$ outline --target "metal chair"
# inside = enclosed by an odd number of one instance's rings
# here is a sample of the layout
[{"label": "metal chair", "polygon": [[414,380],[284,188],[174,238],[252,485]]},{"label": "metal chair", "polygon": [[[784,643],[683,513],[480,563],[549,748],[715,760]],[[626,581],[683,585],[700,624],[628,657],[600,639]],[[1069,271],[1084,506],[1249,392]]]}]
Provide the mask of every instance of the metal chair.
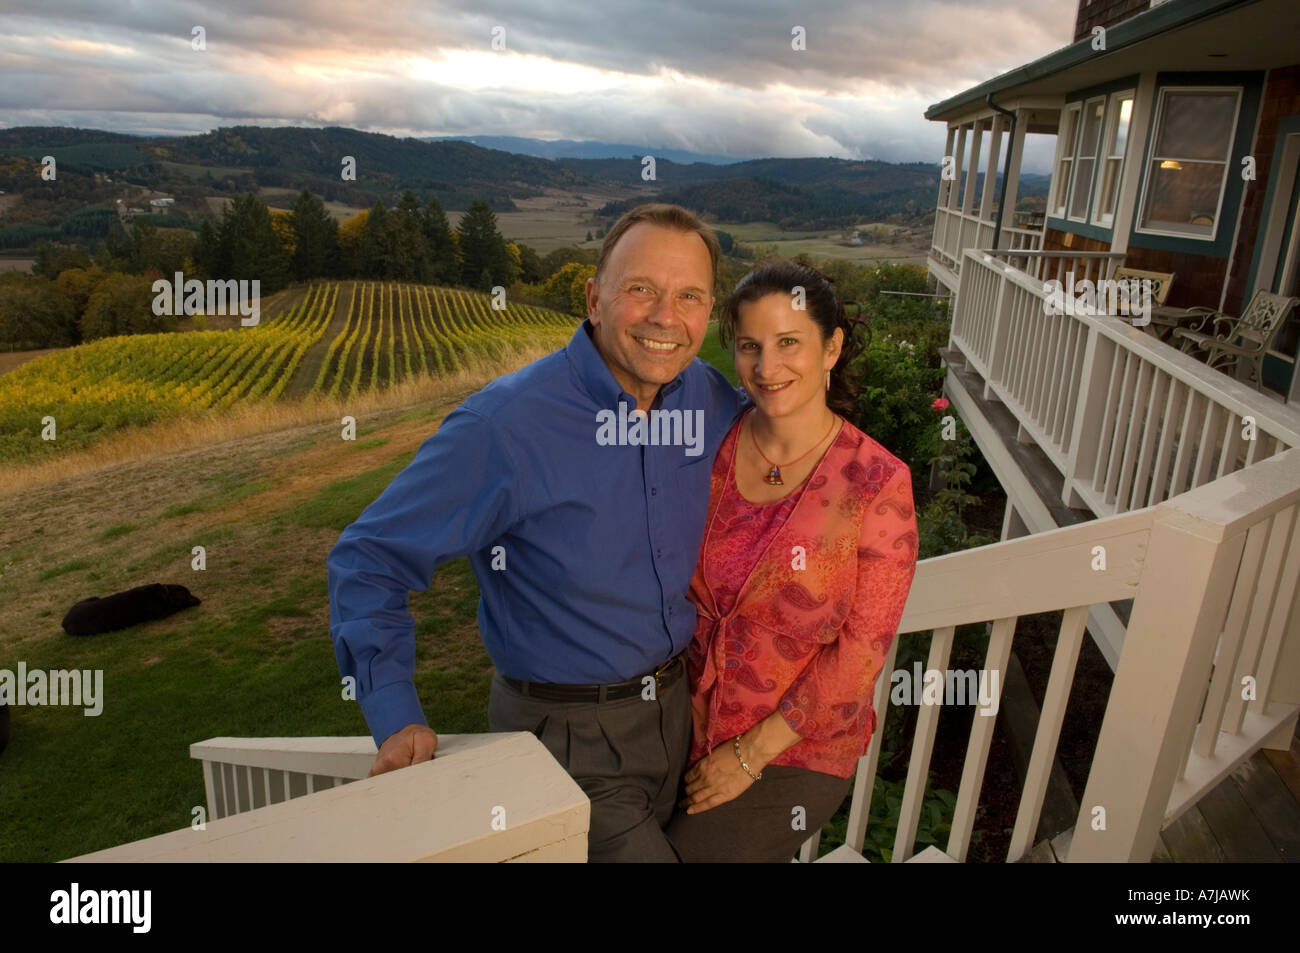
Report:
[{"label": "metal chair", "polygon": [[1202,352],[1209,367],[1228,372],[1229,367],[1234,372],[1244,362],[1249,363],[1254,373],[1254,385],[1257,390],[1263,391],[1262,374],[1263,356],[1269,349],[1291,311],[1300,300],[1295,297],[1285,297],[1261,290],[1256,293],[1239,319],[1211,309],[1205,309],[1213,324],[1213,334],[1181,328],[1174,331],[1174,339],[1181,342],[1180,348],[1186,353]]}]

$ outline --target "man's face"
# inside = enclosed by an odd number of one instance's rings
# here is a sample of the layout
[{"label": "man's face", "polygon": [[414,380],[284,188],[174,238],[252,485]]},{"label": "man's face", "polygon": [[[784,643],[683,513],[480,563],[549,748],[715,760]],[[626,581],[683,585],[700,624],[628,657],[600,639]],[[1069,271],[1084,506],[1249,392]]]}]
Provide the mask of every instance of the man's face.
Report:
[{"label": "man's face", "polygon": [[699,235],[640,221],[621,236],[608,258],[600,281],[589,279],[586,286],[588,313],[598,351],[623,389],[636,398],[640,409],[647,409],[661,386],[680,374],[697,355],[705,333],[713,303],[711,262],[707,247]]}]

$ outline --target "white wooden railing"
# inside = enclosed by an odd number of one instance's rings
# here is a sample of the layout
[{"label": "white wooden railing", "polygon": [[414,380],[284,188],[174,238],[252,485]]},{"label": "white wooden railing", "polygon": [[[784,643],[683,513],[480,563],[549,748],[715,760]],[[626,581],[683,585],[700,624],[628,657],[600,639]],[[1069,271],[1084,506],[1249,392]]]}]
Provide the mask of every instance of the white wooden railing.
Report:
[{"label": "white wooden railing", "polygon": [[[995,222],[971,213],[964,213],[956,209],[937,208],[931,253],[953,272],[954,276],[959,276],[965,250],[969,248],[991,248],[994,239]],[[1011,226],[1003,223],[999,243],[1004,250],[1036,250],[1041,247],[1042,231]]]},{"label": "white wooden railing", "polygon": [[1107,314],[1064,313],[1063,300],[1044,291],[1046,281],[1073,272],[1077,281],[1109,277],[1121,256],[1109,253],[979,251],[966,250],[949,343],[984,380],[984,397],[1000,400],[1017,419],[1023,435],[1035,442],[1063,474],[1062,499],[1071,506],[1086,506],[1099,516],[1117,514],[1158,503],[1300,444],[1300,412],[1268,397],[1160,342],[1127,320]]},{"label": "white wooden railing", "polygon": [[[1018,616],[1060,610],[1063,616],[1007,859],[1017,861],[1029,850],[1038,824],[1090,607],[1132,597],[1134,606],[1070,848],[1068,860],[1150,860],[1159,831],[1262,746],[1286,748],[1300,707],[1300,454],[1297,448],[1153,507],[920,562],[899,630],[882,672],[892,672],[900,641],[933,629],[926,670],[946,671],[956,627],[984,621],[992,625],[984,668],[991,686],[1003,686]],[[996,718],[975,714],[945,853],[954,860],[966,859]],[[920,709],[892,857],[895,862],[911,859],[941,706],[934,703]],[[844,852],[862,851],[892,684],[880,677],[876,685],[877,729],[856,773]],[[1096,807],[1105,808],[1106,828],[1095,830]],[[1253,701],[1242,697],[1246,676],[1254,688]],[[815,855],[816,835],[804,846],[804,858]]]},{"label": "white wooden railing", "polygon": [[468,735],[441,735],[433,761],[368,778],[377,751],[370,737],[264,738],[218,738],[191,746],[191,756],[203,762],[208,815],[202,829],[188,828],[77,857],[74,861],[114,862],[233,861],[379,861],[586,861],[590,805],[585,794],[531,733],[487,733]]}]

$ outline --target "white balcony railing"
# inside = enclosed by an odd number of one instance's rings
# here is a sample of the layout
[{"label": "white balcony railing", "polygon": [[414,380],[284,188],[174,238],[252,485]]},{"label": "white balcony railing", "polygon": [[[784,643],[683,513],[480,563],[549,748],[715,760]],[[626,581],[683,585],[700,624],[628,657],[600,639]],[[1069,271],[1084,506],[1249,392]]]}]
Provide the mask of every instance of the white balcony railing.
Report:
[{"label": "white balcony railing", "polygon": [[[884,672],[891,672],[901,639],[934,630],[926,670],[946,670],[956,627],[976,622],[992,623],[985,665],[991,685],[1003,685],[1018,616],[1062,609],[1063,617],[1007,860],[1018,860],[1032,847],[1090,607],[1132,597],[1134,605],[1070,849],[1069,860],[1150,860],[1160,830],[1266,743],[1285,748],[1300,708],[1300,455],[1297,448],[1153,507],[921,562]],[[996,718],[975,714],[966,753],[946,855],[959,861],[966,858]],[[936,704],[920,710],[893,852],[895,862],[911,858],[940,711]],[[879,724],[856,775],[846,846],[861,851],[892,685],[880,677],[874,698]],[[1109,809],[1105,831],[1093,829],[1095,804]],[[1256,687],[1255,700],[1243,700],[1240,687],[1248,675]],[[1099,546],[1107,568],[1096,569]],[[815,851],[815,837],[805,848],[805,858]]]},{"label": "white balcony railing", "polygon": [[[956,278],[960,273],[964,251],[969,248],[991,248],[994,239],[995,223],[977,215],[946,208],[937,208],[930,254],[949,269]],[[1004,250],[1037,250],[1041,248],[1042,234],[1041,230],[1016,227],[1003,223],[999,243]]]},{"label": "white balcony railing", "polygon": [[1089,507],[1097,515],[1117,514],[1159,503],[1300,444],[1300,412],[1198,362],[1115,316],[1061,313],[1062,300],[1044,292],[1044,281],[1073,272],[1076,279],[1108,277],[1120,256],[1109,253],[1039,252],[989,252],[967,249],[952,324],[951,344],[984,380],[984,397],[999,399],[1063,475],[1063,501]]},{"label": "white balcony railing", "polygon": [[192,746],[191,755],[203,761],[209,815],[203,829],[187,828],[74,858],[78,861],[132,862],[541,861],[586,861],[590,807],[587,797],[533,735],[526,733],[441,735],[434,760],[371,778],[366,777],[377,751],[370,738],[220,738]]}]

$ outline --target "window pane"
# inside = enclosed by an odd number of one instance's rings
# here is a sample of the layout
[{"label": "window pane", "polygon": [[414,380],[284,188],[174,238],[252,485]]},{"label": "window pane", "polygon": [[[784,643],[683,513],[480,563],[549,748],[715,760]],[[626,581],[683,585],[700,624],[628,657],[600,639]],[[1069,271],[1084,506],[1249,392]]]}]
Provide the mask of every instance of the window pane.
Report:
[{"label": "window pane", "polygon": [[1073,218],[1084,217],[1087,211],[1090,192],[1091,181],[1095,160],[1091,157],[1084,157],[1077,160],[1078,169],[1069,215]]},{"label": "window pane", "polygon": [[1095,156],[1097,150],[1105,100],[1098,100],[1085,106],[1085,120],[1082,135],[1080,139],[1078,155],[1081,157],[1086,156]]},{"label": "window pane", "polygon": [[1182,159],[1225,159],[1233,137],[1232,121],[1238,96],[1235,91],[1207,93],[1165,93],[1154,155]]},{"label": "window pane", "polygon": [[1131,117],[1133,101],[1130,97],[1120,101],[1120,105],[1116,133],[1110,151],[1111,156],[1123,156],[1127,140],[1127,135]]},{"label": "window pane", "polygon": [[1103,166],[1102,181],[1099,188],[1100,214],[1103,219],[1109,220],[1113,215],[1118,189],[1121,160],[1117,158],[1108,158]]},{"label": "window pane", "polygon": [[1212,235],[1214,230],[1214,220],[1226,167],[1225,163],[1164,161],[1153,160],[1142,222],[1143,226],[1195,235]]},{"label": "window pane", "polygon": [[1063,211],[1069,186],[1072,160],[1068,159],[1063,159],[1058,170],[1057,178],[1056,197],[1054,207],[1059,211]]}]

